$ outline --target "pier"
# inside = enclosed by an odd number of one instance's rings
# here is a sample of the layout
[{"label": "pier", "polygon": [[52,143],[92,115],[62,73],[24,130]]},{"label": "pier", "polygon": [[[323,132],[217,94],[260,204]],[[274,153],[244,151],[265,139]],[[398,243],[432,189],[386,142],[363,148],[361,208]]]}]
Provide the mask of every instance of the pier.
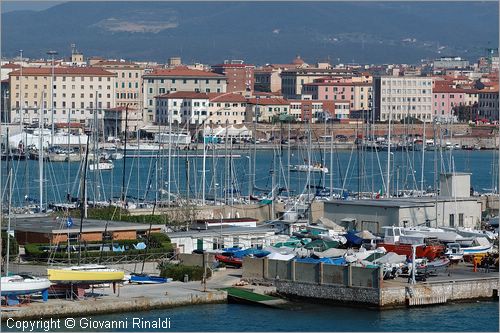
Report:
[{"label": "pier", "polygon": [[408,283],[405,277],[399,277],[393,280],[382,280],[382,269],[345,266],[289,262],[276,260],[244,258],[243,265],[243,279],[251,283],[271,283],[276,289],[277,294],[293,299],[298,299],[307,301],[376,308],[381,309],[439,304],[455,301],[464,302],[483,299],[498,299],[499,278],[497,272],[473,272],[471,264],[461,264],[435,276],[428,278],[426,282]]}]

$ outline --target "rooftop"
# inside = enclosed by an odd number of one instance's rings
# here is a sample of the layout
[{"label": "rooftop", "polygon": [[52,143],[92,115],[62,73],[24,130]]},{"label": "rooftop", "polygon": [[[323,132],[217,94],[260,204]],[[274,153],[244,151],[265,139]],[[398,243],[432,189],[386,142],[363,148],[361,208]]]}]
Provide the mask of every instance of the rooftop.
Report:
[{"label": "rooftop", "polygon": [[279,98],[259,98],[261,99],[254,98],[250,98],[247,100],[249,104],[260,105],[287,105],[291,104],[287,100]]},{"label": "rooftop", "polygon": [[168,232],[167,235],[173,240],[177,238],[192,237],[190,238],[209,237],[218,237],[222,234],[223,235],[245,235],[249,234],[256,235],[265,235],[269,233],[274,233],[275,229],[266,226],[250,227],[230,227],[227,227],[204,230],[204,229],[179,232]]},{"label": "rooftop", "polygon": [[193,77],[212,78],[216,78],[225,79],[225,76],[217,73],[207,71],[190,69],[186,67],[179,67],[181,66],[169,69],[156,69],[149,73],[144,75],[144,77]]},{"label": "rooftop", "polygon": [[[21,217],[15,217],[12,221],[11,227],[16,231],[29,232],[43,233],[47,234],[50,233],[54,234],[71,232],[72,233],[78,233],[80,228],[80,218],[72,218],[73,225],[69,228],[66,227],[66,218],[56,218],[49,216],[23,216]],[[110,231],[139,230],[149,230],[149,224],[139,224],[117,221],[108,221],[89,219],[84,219],[83,224],[83,232],[102,232],[106,229]],[[162,228],[164,225],[153,225],[154,229]]]},{"label": "rooftop", "polygon": [[[116,76],[117,74],[107,71],[101,68],[91,67],[56,67],[53,69],[55,75],[60,76],[73,76],[71,75],[80,76]],[[34,76],[43,75],[48,76],[52,75],[52,67],[22,67],[22,76]],[[21,75],[21,70],[16,70],[8,74],[11,76],[17,76]]]}]

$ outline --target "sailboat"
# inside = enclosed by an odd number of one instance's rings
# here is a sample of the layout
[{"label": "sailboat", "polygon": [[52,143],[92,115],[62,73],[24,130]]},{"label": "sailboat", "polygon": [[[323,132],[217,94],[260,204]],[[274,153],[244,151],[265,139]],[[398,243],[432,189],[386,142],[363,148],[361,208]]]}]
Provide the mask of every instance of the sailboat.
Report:
[{"label": "sailboat", "polygon": [[[7,248],[5,268],[5,276],[0,278],[0,296],[7,296],[7,305],[15,305],[19,303],[17,296],[34,294],[42,292],[43,301],[47,301],[48,297],[48,289],[51,285],[50,281],[46,279],[21,274],[15,275],[9,275],[10,249],[11,214],[10,210],[11,206],[12,192],[12,179],[13,175],[12,170],[12,163],[9,164],[8,184],[9,194],[8,207],[9,213],[7,229]],[[0,226],[2,221],[2,214],[0,213]],[[9,156],[10,154],[10,150],[8,150]],[[1,171],[1,163],[0,165],[0,173]],[[0,212],[3,210],[0,207]],[[1,175],[0,177],[0,184],[1,182]],[[0,188],[2,188],[1,183]]]},{"label": "sailboat", "polygon": [[[111,269],[105,266],[99,265],[77,265],[79,266],[74,266],[55,269],[47,269],[48,276],[50,281],[61,284],[94,284],[116,282],[121,282],[124,278],[124,272],[115,269]],[[80,208],[81,215],[79,237],[79,249],[78,263],[80,263],[81,257],[81,240],[83,228],[83,221],[85,214],[85,205],[87,204],[86,191],[86,179],[88,159],[89,149],[89,141],[90,135],[87,138],[87,144],[82,177],[81,196],[83,199]],[[68,225],[71,223],[69,220]]]}]

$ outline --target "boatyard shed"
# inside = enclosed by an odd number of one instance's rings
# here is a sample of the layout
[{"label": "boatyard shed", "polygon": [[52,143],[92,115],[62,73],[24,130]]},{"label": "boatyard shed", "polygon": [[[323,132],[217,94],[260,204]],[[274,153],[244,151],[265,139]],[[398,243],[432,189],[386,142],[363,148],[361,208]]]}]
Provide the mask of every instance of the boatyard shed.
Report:
[{"label": "boatyard shed", "polygon": [[254,247],[256,248],[270,245],[281,238],[275,235],[274,229],[266,227],[222,227],[205,230],[189,231],[184,232],[166,233],[170,238],[172,243],[177,245],[178,253],[192,253],[193,250],[211,250],[230,247],[238,247],[247,248]]},{"label": "boatyard shed", "polygon": [[337,200],[324,202],[324,216],[347,229],[368,230],[378,233],[385,226],[394,226],[409,227],[414,226],[447,227],[475,227],[481,222],[481,204],[477,197],[470,197],[470,174],[466,173],[440,174],[440,195],[436,197],[414,197],[371,200]]},{"label": "boatyard shed", "polygon": [[[36,243],[49,243],[56,244],[60,242],[67,242],[68,238],[72,241],[77,241],[80,229],[80,219],[74,218],[70,222],[65,218],[56,218],[49,216],[18,216],[11,219],[11,227],[19,244]],[[141,236],[147,235],[149,228],[149,224],[139,224],[116,221],[103,221],[99,220],[85,219],[83,223],[82,234],[82,240],[87,241],[120,240],[134,240]],[[154,224],[151,228],[151,233],[160,232],[164,226]]]}]

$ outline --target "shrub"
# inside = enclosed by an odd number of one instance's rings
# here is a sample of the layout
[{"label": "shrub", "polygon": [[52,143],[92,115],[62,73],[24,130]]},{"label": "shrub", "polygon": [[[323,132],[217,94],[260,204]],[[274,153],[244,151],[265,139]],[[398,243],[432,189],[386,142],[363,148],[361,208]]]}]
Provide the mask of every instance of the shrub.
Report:
[{"label": "shrub", "polygon": [[[198,281],[202,280],[204,271],[203,267],[195,266],[187,266],[180,264],[160,264],[159,268],[161,271],[160,275],[163,277],[170,278],[177,281],[184,281],[184,276],[188,275],[190,281]],[[211,277],[211,272],[207,267],[207,278]]]}]

